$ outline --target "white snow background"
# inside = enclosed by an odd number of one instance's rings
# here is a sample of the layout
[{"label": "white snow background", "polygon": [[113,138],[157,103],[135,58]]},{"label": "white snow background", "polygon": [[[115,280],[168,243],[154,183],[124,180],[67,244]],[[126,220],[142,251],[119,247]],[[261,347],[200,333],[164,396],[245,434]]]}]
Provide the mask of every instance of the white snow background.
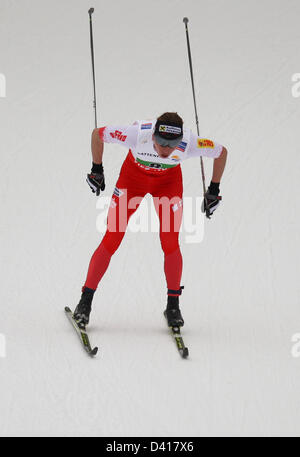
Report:
[{"label": "white snow background", "polygon": [[[300,331],[299,292],[299,131],[300,99],[292,96],[292,74],[299,73],[300,5],[299,0],[180,0],[148,1],[22,0],[0,0],[0,73],[6,77],[6,97],[0,98],[1,279],[0,331],[7,348],[0,358],[0,436],[250,436],[300,435],[300,358],[292,357],[292,335]],[[229,149],[228,163],[221,183],[222,205],[205,227],[205,236],[200,244],[182,244],[184,259],[182,310],[186,323],[183,333],[191,357],[182,361],[168,332],[162,313],[167,303],[162,250],[156,233],[127,233],[95,296],[90,332],[92,343],[100,347],[97,358],[89,360],[65,316],[64,307],[77,305],[90,258],[103,236],[96,231],[97,201],[84,180],[91,167],[90,136],[93,127],[92,90],[88,9],[94,6],[94,32],[99,126],[154,117],[165,111],[179,111],[188,127],[196,131],[183,17],[188,16],[201,135],[218,141]],[[104,159],[107,197],[112,193],[126,150],[116,145],[106,145]],[[184,162],[184,196],[200,196],[202,191],[199,159]],[[205,159],[207,182],[211,179],[212,161]]]}]

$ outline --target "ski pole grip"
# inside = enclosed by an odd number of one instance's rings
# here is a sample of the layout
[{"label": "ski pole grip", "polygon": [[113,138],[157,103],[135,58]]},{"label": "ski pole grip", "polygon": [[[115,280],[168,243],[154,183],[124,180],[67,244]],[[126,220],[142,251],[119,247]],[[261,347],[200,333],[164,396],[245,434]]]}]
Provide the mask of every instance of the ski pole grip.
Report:
[{"label": "ski pole grip", "polygon": [[183,21],[185,24],[186,26],[187,24],[189,21],[189,20],[186,16],[185,18],[184,16]]},{"label": "ski pole grip", "polygon": [[90,16],[91,18],[91,16],[94,12],[94,8],[90,8],[88,12]]}]

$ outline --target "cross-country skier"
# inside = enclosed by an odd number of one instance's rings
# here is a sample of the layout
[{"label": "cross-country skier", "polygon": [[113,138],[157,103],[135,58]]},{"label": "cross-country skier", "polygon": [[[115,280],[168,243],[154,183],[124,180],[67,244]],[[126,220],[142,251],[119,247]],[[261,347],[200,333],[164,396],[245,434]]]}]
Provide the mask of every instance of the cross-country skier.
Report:
[{"label": "cross-country skier", "polygon": [[169,327],[183,326],[184,322],[179,307],[179,297],[182,292],[181,280],[182,270],[182,257],[178,240],[182,214],[182,195],[183,191],[181,165],[184,159],[206,156],[214,159],[212,180],[204,198],[202,210],[212,215],[220,203],[219,186],[225,166],[227,155],[226,148],[211,140],[198,137],[189,129],[183,127],[183,121],[177,113],[167,112],[152,121],[142,120],[130,125],[115,125],[93,130],[92,137],[92,151],[93,163],[91,173],[87,175],[87,182],[96,196],[105,189],[104,171],[102,161],[104,143],[116,143],[130,149],[121,169],[112,198],[107,220],[107,230],[99,246],[92,256],[80,301],[75,310],[74,317],[80,327],[84,328],[89,322],[93,296],[101,279],[108,268],[112,256],[118,248],[123,238],[130,217],[136,210],[145,195],[149,193],[153,196],[155,206],[160,222],[160,240],[164,255],[164,268],[167,285],[167,306],[165,313]]}]

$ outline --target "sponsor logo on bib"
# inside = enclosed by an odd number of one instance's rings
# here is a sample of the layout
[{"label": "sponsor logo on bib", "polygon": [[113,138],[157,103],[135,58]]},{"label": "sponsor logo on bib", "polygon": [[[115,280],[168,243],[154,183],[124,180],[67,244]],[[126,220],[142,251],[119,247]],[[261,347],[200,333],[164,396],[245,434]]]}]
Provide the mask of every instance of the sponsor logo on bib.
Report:
[{"label": "sponsor logo on bib", "polygon": [[213,141],[212,141],[208,139],[199,139],[197,140],[198,148],[214,148],[214,144]]},{"label": "sponsor logo on bib", "polygon": [[110,134],[112,138],[114,138],[118,139],[123,142],[126,140],[127,136],[122,134],[124,133],[123,132],[116,130],[115,132],[111,132]]},{"label": "sponsor logo on bib", "polygon": [[115,188],[113,194],[114,195],[119,198],[124,194],[124,192],[116,187]]},{"label": "sponsor logo on bib", "polygon": [[187,143],[182,141],[177,147],[176,149],[177,149],[183,152],[185,151],[187,144]]},{"label": "sponsor logo on bib", "polygon": [[150,129],[152,128],[152,123],[146,123],[141,125],[141,130]]}]

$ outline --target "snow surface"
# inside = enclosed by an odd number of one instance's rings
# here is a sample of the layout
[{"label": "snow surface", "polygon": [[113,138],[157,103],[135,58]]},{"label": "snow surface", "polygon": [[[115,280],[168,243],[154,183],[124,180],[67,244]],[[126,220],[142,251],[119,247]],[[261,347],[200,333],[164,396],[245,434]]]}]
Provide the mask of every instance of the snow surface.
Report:
[{"label": "snow surface", "polygon": [[[300,435],[300,358],[292,357],[292,336],[300,331],[299,288],[299,129],[300,99],[292,96],[292,75],[299,72],[300,0],[211,0],[117,1],[111,2],[76,0],[0,0],[0,73],[6,77],[6,98],[0,98],[1,152],[1,265],[0,436],[250,436]],[[87,10],[95,6],[94,23],[99,125],[154,117],[169,109],[180,112],[189,128],[195,127],[183,18],[188,16],[201,134],[227,146],[230,155],[222,183],[223,205],[210,221],[205,221],[205,237],[200,244],[182,244],[184,263],[182,308],[186,324],[182,333],[191,353],[188,361],[180,359],[161,315],[166,303],[162,253],[156,233],[127,233],[96,295],[90,330],[92,343],[100,345],[99,355],[93,361],[87,357],[63,312],[64,305],[76,306],[90,257],[103,236],[96,231],[97,200],[84,181],[91,164],[90,134],[93,127],[92,88]],[[105,149],[106,197],[112,193],[126,150],[111,144]],[[200,168],[198,159],[183,164],[185,196],[201,196]],[[211,177],[212,161],[205,160],[207,180]]]}]

